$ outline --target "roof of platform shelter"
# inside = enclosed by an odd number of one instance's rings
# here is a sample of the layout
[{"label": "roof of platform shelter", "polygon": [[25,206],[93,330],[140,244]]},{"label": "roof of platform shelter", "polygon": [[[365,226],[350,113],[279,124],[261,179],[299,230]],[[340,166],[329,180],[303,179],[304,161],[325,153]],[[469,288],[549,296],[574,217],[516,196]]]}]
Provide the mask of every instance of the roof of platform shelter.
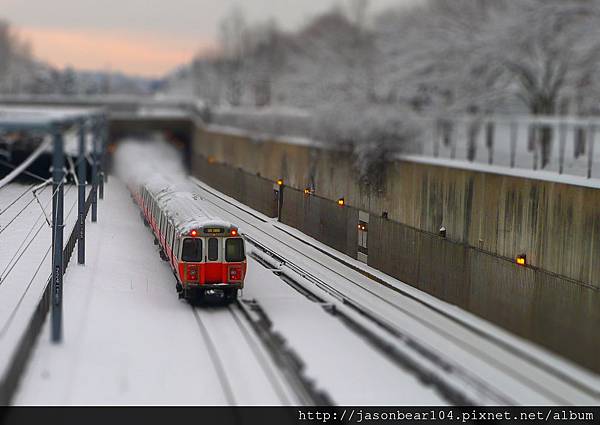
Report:
[{"label": "roof of platform shelter", "polygon": [[103,110],[99,108],[75,108],[21,107],[6,106],[0,105],[0,130],[9,131],[34,130],[43,131],[48,131],[57,125],[66,125],[73,124],[80,120],[98,117],[103,114]]}]

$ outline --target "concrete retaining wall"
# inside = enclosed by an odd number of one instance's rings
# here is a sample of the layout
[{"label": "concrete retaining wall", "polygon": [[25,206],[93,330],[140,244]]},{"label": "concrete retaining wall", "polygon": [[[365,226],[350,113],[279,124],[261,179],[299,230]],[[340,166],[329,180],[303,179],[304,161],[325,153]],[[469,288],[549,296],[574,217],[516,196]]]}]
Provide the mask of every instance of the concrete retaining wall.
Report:
[{"label": "concrete retaining wall", "polygon": [[[358,184],[349,153],[270,141],[251,140],[243,136],[198,129],[193,149],[195,154],[193,170],[201,179],[256,209],[277,215],[272,182],[281,177],[286,182],[281,220],[355,259],[357,254],[357,227],[359,210],[369,212],[368,264],[441,299],[465,309],[600,373],[600,340],[597,336],[600,321],[600,190],[549,182],[400,161],[387,164],[384,189],[376,193]],[[526,252],[530,267],[516,266],[514,257]],[[314,184],[317,196],[304,196],[302,188]],[[340,209],[334,201],[342,195],[349,206]],[[447,228],[447,238],[437,235],[441,225]]]}]

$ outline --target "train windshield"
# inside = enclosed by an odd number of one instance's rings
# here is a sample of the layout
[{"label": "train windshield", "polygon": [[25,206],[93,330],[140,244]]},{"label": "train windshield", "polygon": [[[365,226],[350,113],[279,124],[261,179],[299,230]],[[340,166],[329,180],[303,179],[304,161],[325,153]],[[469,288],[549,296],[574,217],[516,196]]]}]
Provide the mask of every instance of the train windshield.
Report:
[{"label": "train windshield", "polygon": [[187,238],[183,240],[182,253],[182,262],[202,262],[202,240],[200,239]]},{"label": "train windshield", "polygon": [[226,262],[241,262],[245,260],[245,256],[244,243],[242,238],[232,238],[226,240]]},{"label": "train windshield", "polygon": [[218,261],[219,259],[219,240],[216,238],[209,238],[208,241],[208,260],[211,261]]}]

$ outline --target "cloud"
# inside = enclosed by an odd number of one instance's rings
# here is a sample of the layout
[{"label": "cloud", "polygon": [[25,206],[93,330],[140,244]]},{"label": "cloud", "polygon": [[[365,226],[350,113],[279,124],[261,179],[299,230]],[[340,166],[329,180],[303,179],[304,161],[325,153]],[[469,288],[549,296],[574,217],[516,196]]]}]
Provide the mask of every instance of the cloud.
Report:
[{"label": "cloud", "polygon": [[199,51],[207,51],[213,48],[213,42],[209,40],[200,40],[196,42],[189,39],[168,36],[162,37],[149,33],[101,30],[87,31],[57,29],[37,27],[22,27],[18,29],[24,38],[28,39],[32,42],[35,55],[39,58],[59,67],[71,65],[80,69],[103,70],[109,68],[139,75],[156,77],[163,75],[177,66],[188,61]]}]

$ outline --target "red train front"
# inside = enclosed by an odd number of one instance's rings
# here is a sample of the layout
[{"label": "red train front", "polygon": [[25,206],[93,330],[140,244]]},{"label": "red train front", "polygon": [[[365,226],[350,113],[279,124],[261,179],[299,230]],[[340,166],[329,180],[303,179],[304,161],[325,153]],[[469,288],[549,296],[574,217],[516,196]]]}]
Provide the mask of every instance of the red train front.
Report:
[{"label": "red train front", "polygon": [[244,245],[244,240],[239,236],[237,227],[220,223],[203,222],[202,225],[185,232],[181,237],[180,249],[176,246],[177,269],[180,285],[181,295],[188,299],[205,294],[213,294],[222,295],[227,299],[234,299],[238,289],[242,289],[246,270],[246,261]]},{"label": "red train front", "polygon": [[230,302],[236,299],[238,290],[243,288],[247,265],[244,242],[236,226],[211,215],[196,195],[191,192],[192,188],[187,186],[181,187],[170,185],[168,181],[160,179],[155,182],[131,189],[135,200],[141,208],[145,221],[152,229],[155,236],[155,242],[160,245],[162,258],[169,262],[177,280],[176,286],[180,297],[191,301],[210,296],[218,297]]}]

